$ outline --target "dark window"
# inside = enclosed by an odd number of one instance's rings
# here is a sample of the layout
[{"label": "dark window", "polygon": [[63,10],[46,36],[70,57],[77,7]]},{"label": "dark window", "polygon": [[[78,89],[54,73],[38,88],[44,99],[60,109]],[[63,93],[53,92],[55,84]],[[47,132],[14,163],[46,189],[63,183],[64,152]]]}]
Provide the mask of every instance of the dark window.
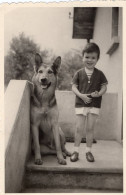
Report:
[{"label": "dark window", "polygon": [[119,8],[118,7],[114,7],[113,9],[112,7],[112,37],[118,36],[118,26],[119,12]]}]

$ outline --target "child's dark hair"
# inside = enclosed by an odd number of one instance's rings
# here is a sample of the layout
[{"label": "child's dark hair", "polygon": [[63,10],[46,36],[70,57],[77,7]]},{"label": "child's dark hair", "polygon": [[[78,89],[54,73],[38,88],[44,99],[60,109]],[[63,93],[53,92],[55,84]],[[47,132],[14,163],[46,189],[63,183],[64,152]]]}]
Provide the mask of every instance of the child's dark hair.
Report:
[{"label": "child's dark hair", "polygon": [[87,44],[82,52],[83,57],[84,55],[84,53],[89,53],[96,52],[98,56],[98,60],[100,56],[100,50],[98,45],[94,43],[87,43]]}]

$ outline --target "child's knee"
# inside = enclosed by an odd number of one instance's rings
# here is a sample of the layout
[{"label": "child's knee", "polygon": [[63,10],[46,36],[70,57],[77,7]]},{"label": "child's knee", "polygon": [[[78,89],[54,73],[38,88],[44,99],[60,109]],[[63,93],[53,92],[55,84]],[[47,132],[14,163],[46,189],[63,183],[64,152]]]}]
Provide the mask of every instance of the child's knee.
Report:
[{"label": "child's knee", "polygon": [[89,133],[93,133],[94,129],[95,128],[89,127],[87,127],[86,132]]},{"label": "child's knee", "polygon": [[83,131],[84,127],[80,125],[77,125],[76,129],[76,133],[82,135],[83,133]]}]

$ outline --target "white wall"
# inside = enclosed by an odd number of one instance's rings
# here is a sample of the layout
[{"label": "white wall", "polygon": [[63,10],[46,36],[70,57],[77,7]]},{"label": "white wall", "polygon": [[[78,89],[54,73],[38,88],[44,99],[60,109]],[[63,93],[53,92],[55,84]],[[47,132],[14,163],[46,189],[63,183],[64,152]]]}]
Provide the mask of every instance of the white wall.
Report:
[{"label": "white wall", "polygon": [[100,59],[97,66],[100,69],[104,72],[107,78],[109,83],[107,92],[112,93],[117,93],[118,95],[118,125],[116,130],[115,131],[118,138],[119,136],[121,140],[122,122],[122,71],[123,67],[122,60],[122,10],[123,9],[119,8],[119,37],[120,41],[119,46],[117,49],[111,56],[107,54],[106,53],[111,45],[111,39],[112,19],[112,8],[97,8],[97,12],[96,16],[94,32],[94,37],[93,41],[97,43],[99,46],[101,50],[101,54]]},{"label": "white wall", "polygon": [[105,75],[106,75],[109,82],[108,88],[108,92],[116,92],[120,91],[120,86],[122,89],[122,24],[121,7],[119,10],[119,33],[120,43],[118,49],[110,56],[107,54],[106,53],[110,46],[111,41],[112,17],[112,8],[98,8],[97,11],[95,23],[94,36],[93,42],[94,40],[99,46],[101,50],[101,56],[97,67],[104,71]]},{"label": "white wall", "polygon": [[[94,135],[95,139],[100,140],[116,140],[121,138],[119,137],[117,137],[115,133],[115,129],[117,129],[118,122],[117,121],[117,103],[118,97],[117,99],[117,94],[108,93],[104,95],[102,103],[102,107],[100,111],[100,115],[97,120],[97,122],[95,126],[95,131]],[[59,113],[59,119],[60,125],[66,136],[67,137],[74,137],[76,126],[76,120],[74,104],[75,102],[75,95],[70,91],[56,91],[56,96],[58,105]],[[86,127],[85,125],[83,137],[85,137]],[[113,122],[114,120],[114,124]]]}]

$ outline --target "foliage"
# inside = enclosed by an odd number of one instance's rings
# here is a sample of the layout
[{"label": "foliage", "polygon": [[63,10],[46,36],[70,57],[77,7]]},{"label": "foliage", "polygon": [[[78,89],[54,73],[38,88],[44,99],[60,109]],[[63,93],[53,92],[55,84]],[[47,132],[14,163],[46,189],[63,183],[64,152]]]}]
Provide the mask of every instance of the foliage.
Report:
[{"label": "foliage", "polygon": [[[5,85],[7,85],[11,79],[17,79],[30,80],[31,82],[31,79],[34,73],[33,66],[34,68],[34,61],[35,53],[40,53],[40,54],[46,61],[49,57],[52,62],[56,58],[53,54],[52,50],[46,50],[40,51],[40,49],[38,45],[32,40],[28,37],[25,36],[22,32],[18,37],[14,37],[12,40],[10,44],[10,48],[9,52],[7,56],[5,56]],[[82,67],[82,61],[81,56],[77,53],[73,51],[71,51],[66,53],[62,56],[62,62],[60,71],[58,77],[58,89],[61,90],[71,90],[71,84],[72,78],[74,74],[78,69]]]},{"label": "foliage", "polygon": [[75,73],[78,69],[82,68],[83,64],[82,63],[82,58],[79,54],[72,51],[71,51],[67,53],[62,57],[62,63],[60,71],[58,77],[58,89],[61,90],[71,90],[71,87],[72,79]]},{"label": "foliage", "polygon": [[28,37],[25,36],[24,33],[21,33],[18,37],[14,37],[11,42],[10,44],[10,48],[9,52],[7,56],[5,56],[5,84],[9,84],[7,83],[11,80],[9,79],[23,79],[30,80],[33,74],[34,56],[35,53],[40,51],[39,47]]}]

